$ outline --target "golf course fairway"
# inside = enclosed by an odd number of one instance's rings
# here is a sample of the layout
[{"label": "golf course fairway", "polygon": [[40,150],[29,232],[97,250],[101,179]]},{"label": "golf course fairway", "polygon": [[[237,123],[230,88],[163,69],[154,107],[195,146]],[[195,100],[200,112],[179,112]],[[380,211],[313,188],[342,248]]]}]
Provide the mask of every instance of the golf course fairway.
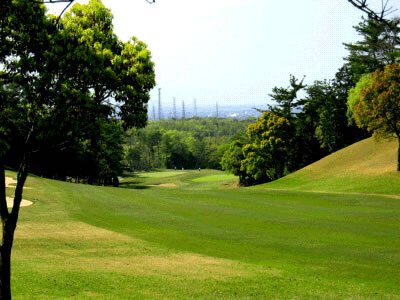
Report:
[{"label": "golf course fairway", "polygon": [[[22,209],[16,233],[12,256],[12,291],[15,299],[97,298],[108,299],[201,298],[205,299],[222,298],[400,298],[400,176],[395,172],[397,144],[392,142],[377,143],[368,139],[340,151],[306,168],[275,182],[248,188],[238,188],[236,179],[214,170],[187,170],[183,171],[163,170],[158,172],[128,174],[122,179],[120,188],[91,186],[63,182],[31,176],[27,180],[23,198],[34,203]],[[6,175],[15,179],[16,173],[9,170]],[[13,190],[7,187],[7,195],[11,197]]]}]

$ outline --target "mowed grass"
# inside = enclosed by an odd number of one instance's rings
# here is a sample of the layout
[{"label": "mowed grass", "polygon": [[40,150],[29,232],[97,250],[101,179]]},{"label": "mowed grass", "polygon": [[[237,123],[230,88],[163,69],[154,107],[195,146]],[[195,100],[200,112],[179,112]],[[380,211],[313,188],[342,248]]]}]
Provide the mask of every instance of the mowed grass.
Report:
[{"label": "mowed grass", "polygon": [[175,170],[176,171],[166,170],[158,170],[160,171],[152,172],[147,172],[135,173],[133,174],[137,174],[137,176],[145,178],[162,178],[180,175],[187,173],[185,171]]},{"label": "mowed grass", "polygon": [[370,138],[352,145],[326,157],[319,161],[276,181],[258,186],[262,188],[279,189],[305,191],[345,192],[360,193],[372,193],[396,195],[400,195],[400,173],[396,171],[397,167],[397,156],[398,144],[397,140],[385,141],[378,142]]},{"label": "mowed grass", "polygon": [[231,180],[237,179],[238,177],[234,175],[230,174],[219,174],[217,175],[212,175],[204,176],[193,179],[194,182],[215,182]]},{"label": "mowed grass", "polygon": [[[321,298],[400,298],[400,200],[393,196],[337,193],[331,185],[326,187],[329,192],[308,192],[288,181],[289,190],[268,189],[268,185],[251,188],[235,188],[234,181],[196,182],[197,178],[225,176],[222,172],[211,170],[194,170],[172,176],[156,178],[142,174],[124,178],[122,188],[100,187],[67,183],[30,176],[26,185],[33,188],[24,192],[24,199],[35,201],[33,206],[22,209],[13,252],[12,288],[15,299],[28,298],[48,299],[63,298],[97,298],[116,299],[139,298]],[[167,187],[151,186],[151,184],[172,184]],[[379,193],[374,186],[367,193]],[[382,180],[380,190],[386,191]]]}]

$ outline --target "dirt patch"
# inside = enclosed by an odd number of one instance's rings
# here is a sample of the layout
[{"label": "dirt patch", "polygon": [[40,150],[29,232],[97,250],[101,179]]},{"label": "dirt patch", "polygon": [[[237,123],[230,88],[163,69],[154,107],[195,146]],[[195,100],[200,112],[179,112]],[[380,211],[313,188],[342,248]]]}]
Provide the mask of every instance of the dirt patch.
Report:
[{"label": "dirt patch", "polygon": [[[25,207],[29,206],[33,204],[33,202],[27,200],[23,200],[22,199],[20,207],[21,205],[21,207]],[[6,197],[7,202],[7,206],[8,208],[12,208],[13,207],[14,199],[12,198]]]},{"label": "dirt patch", "polygon": [[149,187],[166,187],[171,188],[178,187],[178,185],[173,183],[165,183],[167,184],[162,184],[146,185]]},{"label": "dirt patch", "polygon": [[224,184],[223,187],[225,189],[238,189],[242,187],[238,184],[240,183],[236,183],[230,184],[232,183],[226,183],[228,184]]}]

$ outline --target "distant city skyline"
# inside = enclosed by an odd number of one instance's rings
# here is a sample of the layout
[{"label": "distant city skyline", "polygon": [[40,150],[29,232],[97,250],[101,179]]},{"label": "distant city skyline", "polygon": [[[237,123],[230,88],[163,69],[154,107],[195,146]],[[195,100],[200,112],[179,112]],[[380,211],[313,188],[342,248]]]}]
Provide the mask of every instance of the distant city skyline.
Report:
[{"label": "distant city skyline", "polygon": [[[189,119],[195,117],[213,117],[228,118],[245,119],[251,117],[258,117],[262,114],[252,106],[243,104],[244,105],[224,105],[222,106],[218,105],[218,112],[216,109],[216,105],[205,105],[199,108],[199,107],[190,106],[185,103],[185,108],[184,119]],[[179,120],[183,118],[182,114],[183,110],[178,112],[175,116],[173,106],[162,106],[163,112],[163,119],[175,119]],[[158,108],[153,107],[150,111],[149,107],[149,120],[159,120],[159,116],[152,112]],[[267,105],[263,105],[255,107],[261,109],[267,109]],[[183,103],[176,103],[183,108]]]}]

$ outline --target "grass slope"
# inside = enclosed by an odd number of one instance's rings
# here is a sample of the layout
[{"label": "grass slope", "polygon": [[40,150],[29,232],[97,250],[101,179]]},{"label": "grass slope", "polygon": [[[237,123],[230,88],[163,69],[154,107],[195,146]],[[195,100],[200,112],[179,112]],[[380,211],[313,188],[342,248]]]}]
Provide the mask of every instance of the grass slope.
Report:
[{"label": "grass slope", "polygon": [[328,156],[319,161],[274,182],[258,186],[259,188],[282,189],[288,190],[309,191],[344,192],[363,193],[370,193],[400,195],[400,174],[396,171],[397,167],[397,149],[398,145],[397,141],[385,141],[377,142],[371,138],[354,144]]},{"label": "grass slope", "polygon": [[[400,200],[381,196],[270,190],[256,188],[236,189],[234,181],[195,182],[198,178],[224,176],[222,172],[210,170],[178,172],[174,175],[137,174],[123,179],[122,188],[100,187],[67,183],[30,176],[26,184],[32,188],[24,192],[24,199],[35,201],[33,206],[22,209],[14,246],[12,283],[14,299],[95,298],[117,299],[138,298],[312,298],[400,298]],[[175,188],[150,186],[165,183],[175,184]]]}]

